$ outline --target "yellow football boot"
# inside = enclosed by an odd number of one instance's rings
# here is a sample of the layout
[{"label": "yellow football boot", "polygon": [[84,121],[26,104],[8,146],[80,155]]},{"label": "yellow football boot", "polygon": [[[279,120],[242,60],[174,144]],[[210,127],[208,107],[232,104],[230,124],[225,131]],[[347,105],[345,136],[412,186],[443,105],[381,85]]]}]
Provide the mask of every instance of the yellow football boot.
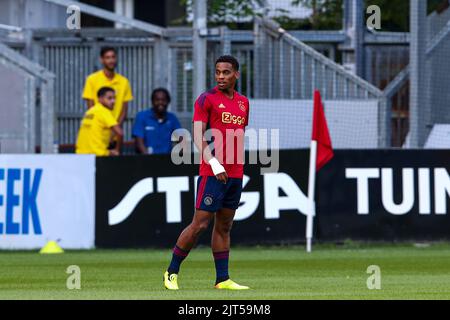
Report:
[{"label": "yellow football boot", "polygon": [[163,279],[165,288],[169,290],[179,290],[177,279],[178,275],[176,274],[171,274],[169,277],[169,273],[167,271],[164,273],[164,277]]},{"label": "yellow football boot", "polygon": [[217,289],[236,290],[246,290],[250,289],[249,287],[240,285],[236,283],[230,279],[227,280],[222,282],[221,282],[214,286]]}]

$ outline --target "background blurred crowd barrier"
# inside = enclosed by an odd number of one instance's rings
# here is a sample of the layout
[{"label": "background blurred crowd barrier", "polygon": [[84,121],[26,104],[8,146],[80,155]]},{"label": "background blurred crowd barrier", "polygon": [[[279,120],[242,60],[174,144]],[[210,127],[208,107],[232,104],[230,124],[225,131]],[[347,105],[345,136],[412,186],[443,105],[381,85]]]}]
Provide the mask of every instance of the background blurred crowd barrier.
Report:
[{"label": "background blurred crowd barrier", "polygon": [[[97,247],[166,247],[191,220],[195,201],[195,189],[198,170],[197,165],[173,165],[169,156],[131,156],[111,158],[97,158],[90,156],[66,155],[1,155],[0,163],[0,249],[37,249],[50,240],[58,241],[63,248],[82,249]],[[334,159],[319,172],[317,180],[317,213],[314,233],[316,241],[337,242],[349,239],[367,241],[450,240],[450,220],[449,211],[450,199],[449,150],[337,150]],[[279,171],[261,174],[259,165],[246,165],[242,198],[235,220],[233,238],[234,244],[274,244],[303,242],[308,205],[307,192],[309,151],[305,150],[285,150],[280,152]],[[207,244],[210,239],[204,236],[200,243]]]}]

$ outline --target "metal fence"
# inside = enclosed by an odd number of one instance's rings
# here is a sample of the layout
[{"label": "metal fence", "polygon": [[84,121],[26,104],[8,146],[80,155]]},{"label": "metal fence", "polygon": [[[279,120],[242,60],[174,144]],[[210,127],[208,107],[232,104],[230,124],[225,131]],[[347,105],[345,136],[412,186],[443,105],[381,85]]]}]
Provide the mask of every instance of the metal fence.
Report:
[{"label": "metal fence", "polygon": [[0,152],[29,153],[37,152],[35,148],[39,144],[41,153],[52,153],[54,141],[54,89],[55,75],[37,64],[32,62],[16,51],[0,42],[0,67],[2,71],[0,76],[1,88],[1,109],[2,115],[0,129]]},{"label": "metal fence", "polygon": [[55,86],[55,98],[58,139],[59,144],[71,144],[75,142],[81,119],[86,109],[86,104],[81,97],[85,81],[88,75],[100,69],[99,60],[99,54],[101,46],[112,46],[117,49],[119,59],[118,72],[126,76],[130,81],[133,91],[134,99],[129,106],[129,116],[123,126],[127,134],[126,139],[130,139],[131,129],[135,114],[139,111],[151,106],[150,95],[153,84],[153,39],[144,37],[133,37],[133,31],[126,37],[115,37],[114,32],[102,30],[96,33],[95,37],[91,37],[93,33],[84,34],[77,38],[68,33],[61,33],[55,37],[50,31],[39,31],[34,33],[34,59],[55,74],[57,79]]},{"label": "metal fence", "polygon": [[277,24],[271,20],[257,19],[255,25],[255,67],[259,74],[255,79],[255,97],[273,99],[312,99],[314,89],[320,89],[325,99],[378,99],[382,96],[382,92],[374,86],[350,72],[294,37],[284,30]]},{"label": "metal fence", "polygon": [[[426,19],[426,42],[422,44],[426,49],[425,61],[426,65],[424,76],[425,86],[420,88],[426,95],[425,103],[420,106],[424,113],[427,130],[421,130],[421,135],[426,135],[435,124],[444,123],[450,123],[450,114],[448,110],[448,103],[450,96],[448,89],[448,76],[450,72],[450,66],[447,62],[450,52],[450,40],[448,36],[450,32],[450,9],[439,13],[433,12]],[[409,134],[411,125],[410,94],[409,37],[403,45],[392,46],[376,46],[377,53],[393,49],[397,51],[397,63],[390,58],[387,62],[392,68],[383,68],[382,58],[375,59],[372,65],[374,69],[389,71],[382,76],[387,80],[377,83],[378,77],[371,73],[372,79],[383,90],[392,111],[392,147],[403,147],[408,145],[407,138]],[[398,70],[398,74],[392,73]],[[402,66],[401,70],[397,69]]]},{"label": "metal fence", "polygon": [[[192,84],[193,80],[192,43],[189,35],[190,29],[167,31],[167,46],[164,50],[159,49],[162,39],[139,31],[107,29],[85,29],[76,34],[66,31],[40,30],[33,33],[33,59],[56,74],[57,81],[55,87],[57,134],[59,144],[71,144],[75,142],[81,119],[86,109],[81,96],[86,76],[102,67],[98,64],[100,47],[107,45],[117,47],[119,59],[118,72],[129,78],[135,99],[130,105],[128,117],[125,123],[126,140],[131,140],[131,127],[136,113],[151,106],[150,95],[151,91],[156,85],[155,78],[164,79],[157,84],[166,86],[173,95],[172,100],[171,111],[176,112],[183,126],[190,129],[194,98]],[[351,73],[288,33],[280,31],[278,26],[269,20],[257,19],[254,35],[246,33],[237,33],[233,35],[221,33],[209,39],[207,60],[207,82],[210,87],[214,86],[214,61],[220,54],[230,53],[236,56],[241,64],[241,78],[238,83],[238,90],[250,98],[289,99],[310,99],[314,88],[321,88],[325,99],[343,99],[380,98],[381,93],[378,89]],[[159,55],[167,56],[168,65],[157,68]],[[323,52],[331,56],[336,56],[328,46],[319,46]]]},{"label": "metal fence", "polygon": [[[316,89],[320,90],[323,98],[327,100],[343,100],[348,101],[346,111],[352,114],[344,115],[349,119],[356,119],[358,112],[352,113],[351,108],[361,105],[357,101],[366,100],[375,100],[377,107],[377,114],[376,125],[371,127],[378,139],[377,145],[381,148],[389,146],[389,122],[390,112],[386,98],[378,88],[347,70],[333,61],[296,38],[284,30],[274,21],[265,19],[256,19],[255,26],[255,70],[258,70],[258,76],[254,77],[255,97],[259,99],[288,99],[311,100]],[[347,146],[358,145],[349,141]]]},{"label": "metal fence", "polygon": [[[128,115],[124,127],[126,133],[125,140],[131,140],[131,127],[137,112],[151,107],[151,91],[157,86],[163,86],[169,89],[172,95],[171,111],[176,113],[184,127],[190,129],[194,99],[192,83],[193,72],[192,57],[192,43],[189,37],[179,38],[180,30],[173,31],[173,36],[168,35],[168,47],[155,53],[157,47],[163,40],[140,31],[108,29],[86,29],[76,34],[68,31],[38,30],[33,33],[32,51],[33,59],[56,74],[55,94],[57,137],[59,144],[71,144],[75,142],[81,119],[86,109],[86,104],[82,97],[83,86],[88,75],[100,69],[99,53],[102,46],[112,46],[117,48],[119,61],[118,72],[124,75],[129,79],[133,90],[134,100],[130,103]],[[251,43],[238,44],[234,45],[232,53],[239,57],[242,63],[242,79],[239,83],[239,90],[252,98],[253,78],[253,48]],[[213,39],[209,44],[208,59],[208,86],[214,86],[214,71],[212,67],[215,58],[223,52],[223,47],[219,39]],[[157,67],[158,55],[167,55],[168,65]],[[180,34],[186,34],[190,29],[185,28]],[[163,79],[156,83],[155,78]]]},{"label": "metal fence", "polygon": [[[404,43],[380,44],[371,43],[366,46],[366,66],[365,75],[367,80],[381,90],[385,90],[402,70],[409,64],[409,43]],[[405,142],[409,129],[409,82],[404,82],[399,86],[395,92],[390,93],[388,100],[390,108],[391,119],[390,128],[390,140],[387,146],[397,147],[401,147]]]},{"label": "metal fence", "polygon": [[[172,111],[176,112],[182,124],[185,128],[190,129],[194,102],[196,98],[193,94],[193,49],[189,29],[171,31],[169,28],[168,35],[173,36],[169,42],[169,53],[168,80],[167,85],[172,95]],[[245,32],[245,36],[235,36],[231,38],[237,41],[230,41],[229,45],[224,45],[223,40],[226,35],[222,34],[210,38],[208,42],[207,63],[207,86],[210,88],[215,86],[215,71],[213,67],[216,58],[221,55],[226,53],[235,55],[239,60],[241,65],[241,78],[238,82],[238,91],[251,98],[254,96],[253,91],[253,62],[254,60],[252,38]],[[180,37],[180,33],[185,36]]]},{"label": "metal fence", "polygon": [[[238,90],[250,98],[286,99],[310,99],[314,88],[320,88],[325,99],[378,99],[380,103],[380,146],[400,146],[404,143],[409,127],[408,47],[409,37],[405,34],[371,34],[366,37],[366,81],[354,75],[336,63],[338,43],[344,39],[342,31],[309,33],[296,31],[286,32],[271,20],[256,19],[254,31],[232,31],[225,28],[210,29],[208,34],[207,83],[209,87],[214,86],[214,59],[222,53],[231,53],[241,61],[241,78],[238,84]],[[8,45],[56,74],[55,90],[56,134],[59,144],[71,144],[75,142],[81,118],[86,109],[81,95],[86,76],[101,68],[99,61],[99,51],[102,46],[109,45],[116,47],[119,53],[118,71],[129,78],[135,98],[130,105],[129,114],[125,124],[126,140],[131,139],[131,126],[136,113],[151,106],[150,95],[152,89],[157,86],[166,86],[173,95],[171,111],[176,112],[185,128],[190,128],[193,104],[196,97],[193,97],[192,28],[170,28],[164,30],[164,38],[143,31],[118,29],[85,29],[75,32],[64,30],[36,30],[22,41],[14,41]],[[443,16],[439,16],[439,27],[432,24],[435,38],[441,34],[442,26],[446,26]],[[430,57],[434,54],[442,58],[442,51],[447,48],[441,44],[429,52]],[[436,113],[436,118],[441,118],[438,113],[445,109],[441,106]],[[443,68],[435,77],[441,74],[446,72]],[[308,45],[299,39],[309,40]],[[442,104],[444,99],[437,101]]]}]

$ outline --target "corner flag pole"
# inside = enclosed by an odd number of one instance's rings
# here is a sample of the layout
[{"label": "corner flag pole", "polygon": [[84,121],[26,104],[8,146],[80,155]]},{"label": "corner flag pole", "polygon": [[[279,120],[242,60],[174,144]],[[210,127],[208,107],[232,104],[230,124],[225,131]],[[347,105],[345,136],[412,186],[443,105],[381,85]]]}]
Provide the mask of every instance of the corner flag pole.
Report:
[{"label": "corner flag pole", "polygon": [[306,228],[307,253],[311,252],[312,248],[313,226],[313,222],[316,212],[315,192],[316,174],[322,167],[334,157],[332,145],[321,97],[320,91],[316,90],[314,92],[314,106],[312,126],[312,134],[310,152],[309,179],[308,188],[308,208]]},{"label": "corner flag pole", "polygon": [[309,177],[308,188],[308,198],[309,202],[306,226],[306,241],[307,245],[306,249],[309,254],[312,250],[313,223],[313,221],[315,214],[315,189],[316,171],[317,149],[317,141],[313,140],[311,141],[310,152]]}]

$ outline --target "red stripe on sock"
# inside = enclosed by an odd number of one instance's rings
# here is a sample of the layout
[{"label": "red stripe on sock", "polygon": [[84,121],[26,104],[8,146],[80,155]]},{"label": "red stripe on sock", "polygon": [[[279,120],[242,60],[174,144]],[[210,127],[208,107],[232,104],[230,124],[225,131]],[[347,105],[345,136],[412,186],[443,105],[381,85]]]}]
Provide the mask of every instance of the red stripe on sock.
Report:
[{"label": "red stripe on sock", "polygon": [[187,251],[185,251],[181,249],[177,246],[175,246],[173,250],[173,253],[178,256],[185,257],[187,256],[189,252]]},{"label": "red stripe on sock", "polygon": [[224,251],[226,252],[214,252],[213,255],[215,260],[229,259],[229,251]]}]

